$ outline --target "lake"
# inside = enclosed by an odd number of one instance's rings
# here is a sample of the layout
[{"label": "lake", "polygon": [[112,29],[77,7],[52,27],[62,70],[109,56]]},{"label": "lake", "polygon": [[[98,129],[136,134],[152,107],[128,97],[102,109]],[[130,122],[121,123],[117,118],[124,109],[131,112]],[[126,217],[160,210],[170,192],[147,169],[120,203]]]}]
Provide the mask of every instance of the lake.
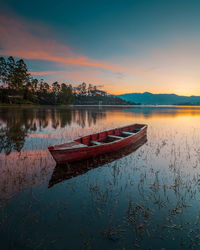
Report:
[{"label": "lake", "polygon": [[[200,107],[78,107],[74,108],[56,107],[44,107],[0,107],[0,230],[1,249],[120,249],[200,249]],[[147,138],[137,150],[124,151],[111,156],[107,160],[95,159],[71,167],[67,163],[65,168],[59,168],[46,148],[50,145],[66,142],[77,137],[133,123],[144,123],[148,125]]]}]

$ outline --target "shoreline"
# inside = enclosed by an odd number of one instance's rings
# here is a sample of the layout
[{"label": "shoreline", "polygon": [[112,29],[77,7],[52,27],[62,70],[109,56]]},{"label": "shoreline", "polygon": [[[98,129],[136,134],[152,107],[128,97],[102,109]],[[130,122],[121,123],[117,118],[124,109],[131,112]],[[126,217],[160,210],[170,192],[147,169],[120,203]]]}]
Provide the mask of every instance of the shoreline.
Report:
[{"label": "shoreline", "polygon": [[123,107],[130,108],[135,108],[133,107],[140,108],[145,108],[143,107],[150,108],[187,108],[200,108],[200,105],[169,105],[165,104],[161,105],[143,104],[139,105],[84,105],[75,105],[71,104],[65,105],[62,104],[58,105],[44,104],[46,105],[36,104],[12,104],[0,103],[0,107],[59,107],[68,108],[85,107],[89,107],[93,108],[93,107],[97,108],[106,107],[118,107],[125,108]]}]

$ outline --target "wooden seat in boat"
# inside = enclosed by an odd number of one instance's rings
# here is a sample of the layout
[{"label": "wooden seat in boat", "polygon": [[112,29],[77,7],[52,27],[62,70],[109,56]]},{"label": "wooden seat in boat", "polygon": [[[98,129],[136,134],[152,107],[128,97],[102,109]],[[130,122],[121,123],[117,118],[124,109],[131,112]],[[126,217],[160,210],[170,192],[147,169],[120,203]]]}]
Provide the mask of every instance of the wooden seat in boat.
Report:
[{"label": "wooden seat in boat", "polygon": [[87,145],[74,141],[72,142],[68,142],[70,143],[63,144],[56,148],[58,150],[72,149],[79,148],[87,147]]},{"label": "wooden seat in boat", "polygon": [[128,135],[128,136],[136,134],[134,132],[122,131],[123,136],[124,135]]},{"label": "wooden seat in boat", "polygon": [[102,143],[97,141],[91,141],[89,142],[95,145],[102,145]]},{"label": "wooden seat in boat", "polygon": [[113,138],[118,139],[122,139],[123,137],[113,135],[109,135],[107,136]]}]

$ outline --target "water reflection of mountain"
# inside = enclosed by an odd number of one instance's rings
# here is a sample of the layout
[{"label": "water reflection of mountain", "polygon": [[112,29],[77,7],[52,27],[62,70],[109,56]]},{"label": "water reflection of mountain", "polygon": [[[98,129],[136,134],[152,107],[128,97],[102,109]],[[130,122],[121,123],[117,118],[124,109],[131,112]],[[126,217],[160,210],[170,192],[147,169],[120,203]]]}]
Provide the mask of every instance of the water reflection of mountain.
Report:
[{"label": "water reflection of mountain", "polygon": [[190,115],[200,115],[200,107],[198,106],[193,107],[187,106],[143,106],[139,107],[135,106],[136,107],[129,107],[124,109],[123,111],[136,114],[139,116],[146,117],[144,118],[157,117],[172,117]]},{"label": "water reflection of mountain", "polygon": [[76,123],[83,128],[87,125],[89,127],[96,124],[97,120],[105,118],[106,113],[99,110],[93,109],[89,110],[83,109],[74,110],[69,108],[47,107],[27,107],[22,108],[14,107],[2,107],[0,110],[0,152],[4,152],[7,154],[14,150],[20,152],[23,147],[25,142],[25,138],[29,132],[41,130],[47,128],[51,128],[56,129],[63,128],[72,123]]},{"label": "water reflection of mountain", "polygon": [[69,163],[68,163],[64,165],[56,165],[50,180],[49,183],[49,188],[58,183],[86,173],[90,170],[101,166],[114,161],[130,154],[133,152],[145,143],[147,142],[147,135],[144,135],[141,139],[134,143],[132,145],[117,151],[111,152],[107,154],[97,156],[93,158],[87,159],[79,162]]}]

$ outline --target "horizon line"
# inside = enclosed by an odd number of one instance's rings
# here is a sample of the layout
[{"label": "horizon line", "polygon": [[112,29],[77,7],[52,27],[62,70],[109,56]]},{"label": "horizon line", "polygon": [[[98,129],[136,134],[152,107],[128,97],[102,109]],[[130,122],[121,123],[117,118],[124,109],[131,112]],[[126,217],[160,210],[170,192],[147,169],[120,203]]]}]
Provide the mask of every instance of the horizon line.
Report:
[{"label": "horizon line", "polygon": [[154,92],[144,91],[142,92],[128,92],[120,94],[115,94],[107,93],[109,94],[118,96],[120,95],[135,94],[142,94],[147,93],[155,95],[174,95],[179,96],[190,97],[194,96],[196,97],[200,97],[200,93],[199,95],[191,94],[188,95],[184,94],[179,94],[171,92],[169,93],[163,92],[165,93],[159,93],[161,92],[155,93],[156,92],[152,93]]}]

